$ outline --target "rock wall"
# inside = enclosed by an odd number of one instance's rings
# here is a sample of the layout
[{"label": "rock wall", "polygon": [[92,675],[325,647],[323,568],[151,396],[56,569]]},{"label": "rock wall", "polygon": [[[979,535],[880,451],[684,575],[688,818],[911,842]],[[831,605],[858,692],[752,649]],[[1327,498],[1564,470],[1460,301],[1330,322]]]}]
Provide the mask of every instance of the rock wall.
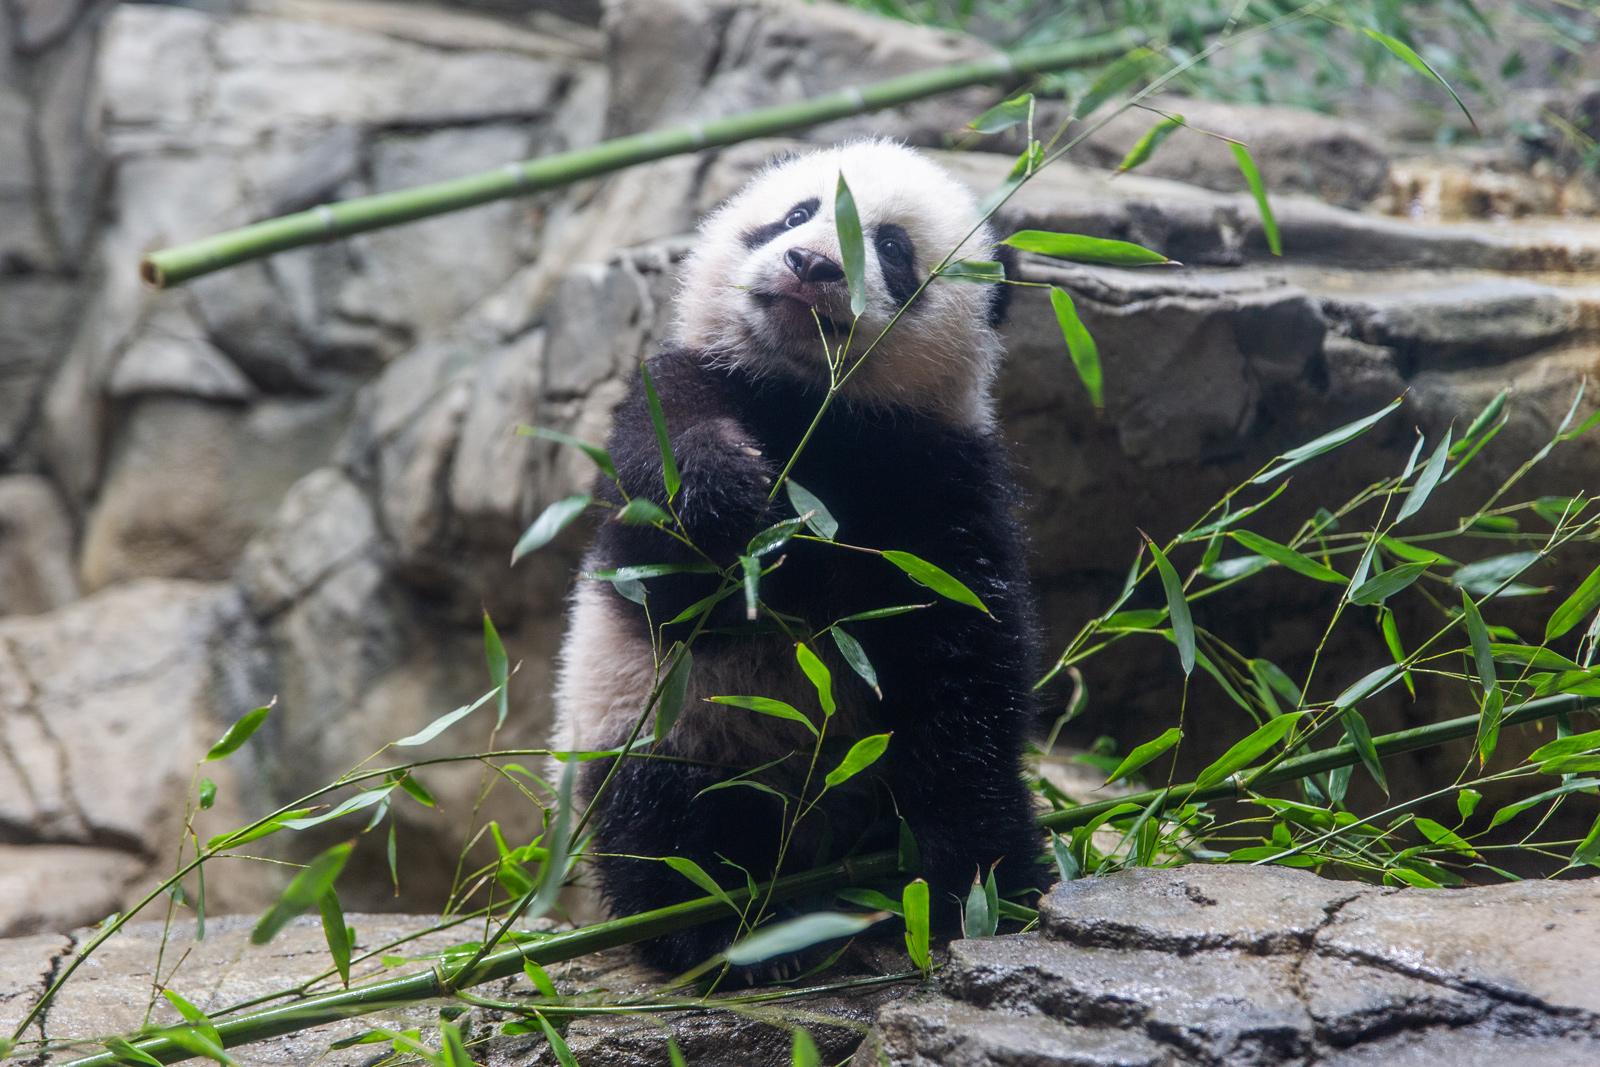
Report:
[{"label": "rock wall", "polygon": [[[324,200],[404,187],[687,117],[706,117],[985,52],[982,44],[836,9],[774,0],[617,0],[599,30],[503,2],[450,6],[339,0],[253,0],[203,9],[155,4],[0,5],[0,106],[25,119],[27,166],[0,149],[0,339],[0,774],[22,785],[0,791],[0,839],[25,887],[53,885],[68,855],[99,872],[88,892],[0,894],[0,931],[63,927],[96,919],[145,881],[173,842],[193,760],[230,719],[277,695],[271,726],[229,765],[212,831],[303,793],[485,688],[479,609],[490,610],[521,668],[500,745],[538,745],[548,719],[551,664],[581,530],[510,570],[510,546],[540,509],[588,482],[584,457],[511,434],[516,423],[538,423],[596,440],[640,357],[669,331],[674,267],[695,221],[786,142],[753,144],[658,163],[607,180],[272,258],[159,294],[140,289],[133,267],[142,251]],[[1207,143],[1175,139],[1151,176],[1121,177],[1063,162],[1010,202],[1000,223],[1124,237],[1162,248],[1190,266],[1157,274],[1026,263],[1027,276],[1069,287],[1106,358],[1107,409],[1096,415],[1076,384],[1048,308],[1029,290],[1013,307],[1001,397],[1005,427],[1028,471],[1037,568],[1051,626],[1067,634],[1119,587],[1140,528],[1168,534],[1276,451],[1406,394],[1401,415],[1290,493],[1282,514],[1298,516],[1399,468],[1419,426],[1433,438],[1512,384],[1512,423],[1473,471],[1439,492],[1441,514],[1468,505],[1543,442],[1600,356],[1600,225],[1576,218],[1422,224],[1359,209],[1387,186],[1388,152],[1351,124],[1213,108],[1209,122],[1257,132],[1289,255],[1268,257],[1251,200],[1230,188]],[[886,131],[931,147],[979,190],[996,186],[1011,165],[1005,141],[972,143],[958,128],[997,94],[974,91],[816,130],[817,139]],[[1205,605],[1202,620],[1291,669],[1322,627],[1296,584],[1265,582],[1242,599]],[[1121,660],[1092,673],[1093,728],[1140,740],[1171,716],[1172,688]],[[403,816],[408,856],[452,855],[479,782],[475,771],[428,776],[450,816]],[[1539,482],[1555,491],[1581,485],[1600,459],[1591,440],[1553,455]],[[382,858],[360,851],[348,905],[394,907]],[[275,871],[253,868],[209,886],[232,907],[272,894]],[[415,863],[405,901],[437,906],[449,864]],[[1353,678],[1383,655],[1375,636],[1328,649]],[[1105,163],[1135,132],[1119,125],[1088,146],[1087,163]],[[1242,725],[1207,695],[1216,741]],[[1424,713],[1394,701],[1374,729]],[[106,730],[99,708],[116,707],[122,732]],[[1467,710],[1424,702],[1429,717]]]}]

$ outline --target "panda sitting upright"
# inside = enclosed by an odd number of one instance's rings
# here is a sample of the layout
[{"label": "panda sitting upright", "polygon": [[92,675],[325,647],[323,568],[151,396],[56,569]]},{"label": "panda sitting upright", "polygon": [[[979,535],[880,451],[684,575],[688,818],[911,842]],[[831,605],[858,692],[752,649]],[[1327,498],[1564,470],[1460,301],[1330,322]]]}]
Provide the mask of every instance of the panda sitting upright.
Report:
[{"label": "panda sitting upright", "polygon": [[[936,278],[873,345],[941,258],[994,260],[997,246],[969,191],[924,156],[892,142],[866,140],[775,161],[706,221],[683,272],[677,340],[648,361],[682,484],[669,505],[688,544],[654,526],[603,522],[586,557],[585,571],[654,564],[737,564],[752,536],[796,514],[787,494],[772,488],[817,413],[829,383],[828,354],[850,334],[850,298],[833,214],[840,173],[852,190],[864,238],[866,299],[842,373],[867,350],[789,472],[837,521],[836,545],[796,538],[761,560],[762,619],[749,623],[741,592],[720,600],[696,636],[682,711],[663,740],[622,759],[587,763],[578,789],[585,802],[611,773],[591,823],[600,887],[613,914],[632,914],[702,894],[684,875],[648,857],[686,856],[729,887],[774,876],[785,824],[852,742],[870,734],[892,734],[882,758],[821,801],[782,852],[784,873],[895,842],[896,815],[910,825],[938,915],[954,916],[956,898],[994,866],[1003,892],[1039,886],[1041,839],[1020,761],[1035,714],[1037,627],[1013,474],[995,426],[991,387],[1002,351],[997,332],[1007,287]],[[643,606],[603,581],[583,581],[575,593],[561,661],[555,746],[576,751],[616,748],[634,733],[658,680],[658,656],[691,634],[693,622],[667,623],[725,586],[717,573],[683,572],[648,578]],[[617,409],[608,447],[625,494],[669,507],[646,389],[641,379]],[[786,702],[822,724],[818,693],[796,661],[797,640],[829,664],[838,709],[827,721],[828,750],[812,769],[813,733],[801,724],[710,701],[716,695],[754,695]],[[738,931],[733,921],[660,937],[642,947],[650,962],[680,972],[725,950]],[[930,592],[880,556],[839,545],[909,552],[955,576],[981,599],[988,613]],[[826,630],[840,618],[913,603],[918,609],[844,626],[876,673],[877,691],[853,671]],[[706,789],[755,768],[759,788]],[[596,498],[620,507],[617,485],[602,476]]]}]

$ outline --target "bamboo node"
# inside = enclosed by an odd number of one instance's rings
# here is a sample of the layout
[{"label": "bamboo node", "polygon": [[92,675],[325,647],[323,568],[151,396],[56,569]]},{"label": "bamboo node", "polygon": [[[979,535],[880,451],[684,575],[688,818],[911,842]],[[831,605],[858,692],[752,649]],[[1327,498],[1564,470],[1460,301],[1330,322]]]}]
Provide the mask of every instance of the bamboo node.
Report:
[{"label": "bamboo node", "polygon": [[318,204],[313,211],[328,237],[337,237],[337,217],[331,207],[326,204]]}]

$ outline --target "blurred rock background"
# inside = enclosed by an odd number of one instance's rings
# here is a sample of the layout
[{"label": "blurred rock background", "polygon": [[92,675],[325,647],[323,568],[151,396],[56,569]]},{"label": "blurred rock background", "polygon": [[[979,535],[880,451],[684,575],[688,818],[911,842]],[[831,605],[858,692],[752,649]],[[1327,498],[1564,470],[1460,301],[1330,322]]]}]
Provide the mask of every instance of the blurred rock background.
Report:
[{"label": "blurred rock background", "polygon": [[[521,667],[501,745],[540,745],[548,719],[551,669],[582,530],[510,570],[510,546],[542,508],[588,482],[586,459],[512,434],[530,422],[597,440],[638,361],[669,331],[675,267],[696,221],[784,143],[747,144],[232,269],[166,293],[143,289],[134,269],[142,252],[315,203],[449,177],[694,117],[726,114],[986,53],[980,40],[799,0],[488,0],[444,5],[367,0],[225,0],[188,4],[0,1],[0,936],[98,921],[170,862],[196,759],[232,719],[276,695],[278,710],[245,752],[208,770],[221,788],[203,829],[223,830],[306,792],[487,687],[479,611],[490,611]],[[1037,573],[1056,639],[1100,611],[1121,585],[1139,536],[1176,531],[1273,454],[1406,394],[1401,413],[1334,461],[1308,470],[1274,514],[1290,524],[1399,469],[1416,438],[1462,428],[1503,386],[1514,388],[1510,423],[1483,458],[1434,498],[1447,521],[1475,504],[1553,434],[1584,376],[1600,369],[1600,184],[1554,122],[1600,131],[1599,52],[1530,67],[1513,98],[1479,112],[1487,137],[1469,149],[1449,149],[1414,109],[1390,103],[1340,118],[1275,107],[1182,101],[1192,123],[1250,141],[1273,194],[1288,254],[1273,260],[1225,146],[1181,132],[1135,177],[1107,176],[1151,116],[1125,115],[1012,200],[1000,223],[1120,237],[1160,248],[1189,266],[1166,274],[1025,264],[1073,292],[1106,361],[1107,409],[1096,415],[1075,379],[1048,308],[1030,289],[1013,304],[1002,398],[1005,428],[1028,475]],[[999,184],[1020,144],[961,133],[1000,90],[977,89],[811,131],[813,141],[884,132],[930,148],[978,190]],[[1270,579],[1206,604],[1198,621],[1292,670],[1326,623],[1300,583]],[[1110,733],[1126,748],[1171,722],[1177,688],[1144,667],[1149,647],[1094,662],[1080,741]],[[479,779],[467,768],[426,777],[445,811],[407,824],[405,907],[437,908]],[[1593,490],[1600,449],[1594,436],[1557,451],[1522,495]],[[212,911],[252,908],[274,895],[279,869],[241,864],[211,879]],[[1190,708],[1195,762],[1243,726],[1243,715],[1200,681]],[[1377,633],[1330,647],[1326,677],[1352,679],[1385,660]],[[348,907],[397,907],[380,857],[340,885]],[[1463,713],[1424,698],[1378,705],[1374,731]],[[1438,754],[1399,764],[1390,779],[1418,781]]]}]

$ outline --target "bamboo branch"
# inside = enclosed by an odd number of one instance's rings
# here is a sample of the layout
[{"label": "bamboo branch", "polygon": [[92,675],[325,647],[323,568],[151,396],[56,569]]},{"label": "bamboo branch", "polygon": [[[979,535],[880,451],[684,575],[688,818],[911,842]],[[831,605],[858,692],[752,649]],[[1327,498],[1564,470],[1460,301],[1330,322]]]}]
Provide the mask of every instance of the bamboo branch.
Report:
[{"label": "bamboo branch", "polygon": [[[728,906],[722,898],[704,897],[494,951],[465,975],[452,976],[455,990],[518,974],[526,960],[548,964],[690,928],[722,914]],[[307,998],[232,1019],[214,1021],[224,1047],[233,1047],[364,1014],[450,994],[439,968],[425,972]],[[1084,825],[1120,805],[1146,806],[1159,799],[1161,807],[1237,797],[1250,774],[1241,772],[1228,782],[1199,791],[1190,783],[1084,805],[1042,816],[1040,826],[1056,832]],[[826,892],[887,877],[899,871],[897,855],[883,851],[785,878],[772,885],[773,900]],[[1373,744],[1382,758],[1475,736],[1480,717],[1470,715],[1376,737]],[[1252,785],[1279,784],[1359,762],[1355,746],[1344,744],[1283,761],[1253,781]],[[1600,699],[1557,695],[1524,703],[1503,715],[1502,726],[1521,724],[1572,712],[1600,709]],[[132,1041],[135,1048],[164,1063],[177,1062],[193,1054],[168,1038],[158,1036]],[[111,1052],[70,1061],[64,1067],[114,1067],[122,1062]],[[735,903],[748,899],[747,889],[727,891]]]},{"label": "bamboo branch", "polygon": [[[622,137],[585,148],[509,164],[494,170],[406,189],[321,205],[148,254],[139,265],[142,279],[162,289],[240,263],[281,252],[560,186],[654,160],[758,138],[779,135],[980,84],[1014,82],[1026,76],[1091,65],[1119,56],[1154,39],[1149,32],[1127,27],[1110,33],[1003,53],[987,59],[914,73],[789,104],[755,110],[746,114]],[[1222,14],[1196,20],[1193,31],[1206,37],[1222,30],[1228,21]]]}]

